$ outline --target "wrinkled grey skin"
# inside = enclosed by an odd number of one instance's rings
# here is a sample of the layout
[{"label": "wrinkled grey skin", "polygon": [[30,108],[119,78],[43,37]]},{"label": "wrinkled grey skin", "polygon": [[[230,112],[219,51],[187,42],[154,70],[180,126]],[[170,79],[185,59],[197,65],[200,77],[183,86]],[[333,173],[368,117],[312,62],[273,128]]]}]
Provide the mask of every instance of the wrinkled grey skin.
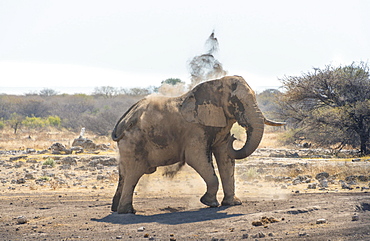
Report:
[{"label": "wrinkled grey skin", "polygon": [[[221,205],[238,205],[242,203],[235,195],[235,182],[234,177],[235,159],[242,159],[253,153],[260,143],[264,129],[264,124],[273,125],[280,125],[284,124],[266,120],[256,104],[255,94],[242,77],[232,76],[201,83],[192,90],[182,96],[173,98],[165,97],[148,97],[134,104],[121,118],[116,125],[112,133],[113,140],[118,142],[120,158],[119,163],[119,180],[117,189],[113,199],[112,210],[121,213],[135,213],[133,206],[133,191],[138,181],[143,174],[149,174],[155,172],[157,167],[178,163],[182,165],[186,163],[196,170],[206,183],[207,190],[200,200],[204,204],[211,207],[219,206],[216,196],[219,186],[219,182],[214,170],[212,159],[212,154],[215,156],[223,187],[224,196]],[[233,145],[234,138],[230,134],[230,128],[236,122],[246,129],[247,140],[241,150],[234,150]]]}]

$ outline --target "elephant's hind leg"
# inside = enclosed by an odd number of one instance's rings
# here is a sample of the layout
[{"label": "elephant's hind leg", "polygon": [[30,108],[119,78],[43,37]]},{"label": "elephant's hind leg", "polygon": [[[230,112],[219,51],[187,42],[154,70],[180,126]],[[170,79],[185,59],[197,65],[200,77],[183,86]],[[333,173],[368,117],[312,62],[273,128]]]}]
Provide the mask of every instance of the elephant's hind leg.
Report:
[{"label": "elephant's hind leg", "polygon": [[123,184],[124,179],[121,171],[119,169],[119,179],[118,184],[114,197],[113,196],[111,211],[116,212],[119,204],[120,199],[122,194]]},{"label": "elephant's hind leg", "polygon": [[128,213],[134,213],[136,212],[134,208],[133,207],[133,193],[136,186],[139,180],[144,173],[146,169],[140,170],[130,169],[131,171],[130,173],[126,173],[123,184],[121,196],[118,204],[117,211],[119,214]]}]

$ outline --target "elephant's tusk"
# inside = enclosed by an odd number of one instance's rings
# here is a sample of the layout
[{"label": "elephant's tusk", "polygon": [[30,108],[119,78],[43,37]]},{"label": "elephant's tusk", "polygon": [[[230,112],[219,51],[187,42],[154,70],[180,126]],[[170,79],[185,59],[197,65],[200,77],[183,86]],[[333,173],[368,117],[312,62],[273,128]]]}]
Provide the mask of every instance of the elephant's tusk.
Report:
[{"label": "elephant's tusk", "polygon": [[276,122],[269,120],[265,118],[264,120],[264,124],[272,126],[281,126],[286,125],[286,122]]}]

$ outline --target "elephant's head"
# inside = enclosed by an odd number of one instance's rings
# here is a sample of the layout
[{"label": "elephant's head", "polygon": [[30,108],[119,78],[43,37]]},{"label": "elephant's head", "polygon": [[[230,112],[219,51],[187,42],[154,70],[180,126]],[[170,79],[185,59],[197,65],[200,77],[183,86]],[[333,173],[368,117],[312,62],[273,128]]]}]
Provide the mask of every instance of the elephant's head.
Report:
[{"label": "elephant's head", "polygon": [[228,149],[228,154],[235,159],[242,159],[252,154],[258,146],[262,138],[264,130],[264,124],[275,125],[281,125],[284,123],[278,123],[266,120],[257,105],[254,91],[249,86],[242,77],[236,76],[229,76],[216,80],[205,82],[196,86],[193,90],[186,94],[181,109],[182,114],[185,119],[190,122],[197,122],[206,126],[219,127],[225,127],[236,121],[240,125],[246,129],[247,139],[241,150],[235,150],[233,146],[234,137],[230,137]]}]

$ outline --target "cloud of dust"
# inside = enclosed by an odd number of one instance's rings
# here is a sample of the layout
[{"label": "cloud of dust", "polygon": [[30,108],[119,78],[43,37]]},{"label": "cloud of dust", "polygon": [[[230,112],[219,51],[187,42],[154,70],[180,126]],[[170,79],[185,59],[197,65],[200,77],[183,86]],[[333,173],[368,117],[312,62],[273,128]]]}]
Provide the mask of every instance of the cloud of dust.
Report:
[{"label": "cloud of dust", "polygon": [[160,95],[172,97],[177,96],[179,96],[185,93],[187,90],[185,86],[185,83],[178,83],[175,85],[164,83],[159,87],[158,92]]},{"label": "cloud of dust", "polygon": [[184,82],[180,82],[174,85],[173,84],[163,83],[158,89],[158,93],[154,93],[148,96],[165,96],[172,97],[179,96],[183,94],[191,89],[198,84],[204,81],[221,77],[226,75],[227,71],[224,70],[222,65],[214,56],[219,50],[219,44],[217,39],[213,31],[206,41],[205,46],[206,50],[204,54],[198,55],[194,57],[188,64],[191,80],[191,84],[186,87]]},{"label": "cloud of dust", "polygon": [[189,67],[191,78],[191,83],[189,87],[192,88],[196,85],[202,82],[207,80],[221,77],[226,75],[227,71],[224,70],[222,64],[213,56],[218,52],[219,48],[219,44],[217,39],[215,36],[213,31],[205,43],[206,53],[202,54],[203,55],[195,56],[189,63]]},{"label": "cloud of dust", "polygon": [[235,183],[236,181],[236,194],[242,201],[246,201],[266,199],[275,199],[273,200],[287,199],[291,193],[291,190],[282,188],[284,184],[271,181],[272,182],[266,181],[260,176],[264,174],[258,173],[257,169],[253,167],[247,166],[243,166],[237,165],[236,168]]},{"label": "cloud of dust", "polygon": [[138,196],[153,197],[160,197],[167,196],[168,198],[175,197],[181,197],[188,200],[188,208],[200,208],[205,206],[199,202],[199,198],[204,194],[206,190],[206,186],[203,180],[192,168],[185,164],[181,169],[174,177],[170,178],[165,176],[165,174],[168,170],[164,167],[158,167],[156,172],[148,175],[144,175],[140,180],[135,190]]}]

